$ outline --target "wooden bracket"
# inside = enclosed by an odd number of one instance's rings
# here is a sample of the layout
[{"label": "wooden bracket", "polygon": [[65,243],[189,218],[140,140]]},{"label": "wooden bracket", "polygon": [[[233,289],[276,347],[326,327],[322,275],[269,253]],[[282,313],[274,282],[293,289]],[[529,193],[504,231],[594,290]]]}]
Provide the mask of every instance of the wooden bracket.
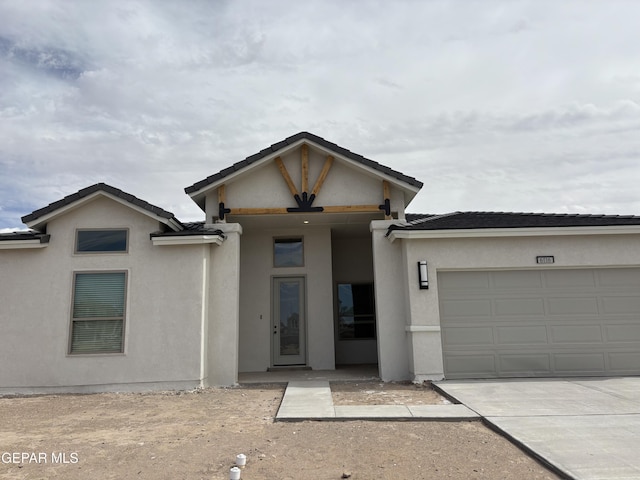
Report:
[{"label": "wooden bracket", "polygon": [[380,210],[384,211],[385,215],[385,220],[389,220],[392,219],[391,213],[390,200],[390,185],[387,180],[383,180],[383,204],[379,205]]},{"label": "wooden bracket", "polygon": [[313,202],[315,199],[315,195],[308,196],[306,191],[302,193],[302,197],[295,195],[295,199],[299,207],[287,208],[288,213],[313,212],[322,212],[324,207],[312,207]]},{"label": "wooden bracket", "polygon": [[226,208],[225,209],[226,192],[226,188],[224,183],[218,187],[218,201],[219,205],[218,218],[220,221],[224,221],[226,214],[230,213],[230,209]]}]

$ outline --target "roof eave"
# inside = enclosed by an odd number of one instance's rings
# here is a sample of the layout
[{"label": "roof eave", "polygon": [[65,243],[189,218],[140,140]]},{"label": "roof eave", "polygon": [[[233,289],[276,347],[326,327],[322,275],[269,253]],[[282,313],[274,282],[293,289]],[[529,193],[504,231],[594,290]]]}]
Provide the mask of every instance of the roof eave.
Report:
[{"label": "roof eave", "polygon": [[184,229],[181,223],[174,217],[168,218],[164,216],[155,214],[148,210],[110,193],[103,190],[98,190],[47,213],[30,220],[25,221],[29,216],[22,217],[24,222],[29,228],[36,230],[42,229],[48,222],[57,217],[78,208],[99,196],[103,196],[115,201],[136,211],[152,218],[166,225],[174,231],[179,231]]},{"label": "roof eave", "polygon": [[460,229],[422,230],[394,229],[389,231],[387,236],[392,243],[397,239],[433,239],[456,238],[485,238],[508,237],[521,237],[595,235],[607,235],[640,234],[640,225],[615,225],[611,226],[586,226],[564,227],[541,227],[519,228],[494,228]]},{"label": "roof eave", "polygon": [[39,238],[27,239],[6,240],[0,241],[0,250],[11,249],[37,249],[47,247],[49,244],[50,235],[44,235]]},{"label": "roof eave", "polygon": [[221,245],[224,241],[224,236],[220,234],[211,235],[209,234],[205,234],[201,235],[177,235],[173,236],[169,235],[155,236],[150,237],[154,246],[185,245],[203,245],[210,244]]}]

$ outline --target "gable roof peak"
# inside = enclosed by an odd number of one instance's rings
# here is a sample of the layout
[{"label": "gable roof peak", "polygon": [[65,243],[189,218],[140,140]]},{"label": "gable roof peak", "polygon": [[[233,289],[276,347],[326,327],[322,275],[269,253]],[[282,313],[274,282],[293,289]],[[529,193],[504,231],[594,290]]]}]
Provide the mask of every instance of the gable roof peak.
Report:
[{"label": "gable roof peak", "polygon": [[175,230],[181,230],[184,228],[180,221],[175,218],[174,214],[119,189],[102,182],[101,182],[82,189],[61,199],[22,217],[21,220],[30,227],[36,229],[44,224],[58,211],[64,209],[93,195],[102,192],[122,202],[126,202],[139,209],[158,218]]},{"label": "gable roof peak", "polygon": [[321,148],[331,151],[338,155],[389,176],[416,189],[422,188],[423,183],[411,177],[364,157],[314,134],[306,131],[302,131],[272,145],[212,175],[185,188],[185,192],[193,197],[203,189],[226,178],[232,174],[248,167],[252,164],[301,141],[306,140],[316,145]]}]

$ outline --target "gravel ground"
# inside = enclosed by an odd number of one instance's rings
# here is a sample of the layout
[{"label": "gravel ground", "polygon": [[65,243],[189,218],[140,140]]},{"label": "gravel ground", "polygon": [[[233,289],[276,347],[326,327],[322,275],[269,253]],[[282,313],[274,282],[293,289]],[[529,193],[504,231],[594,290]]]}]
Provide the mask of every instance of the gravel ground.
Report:
[{"label": "gravel ground", "polygon": [[[280,479],[313,480],[349,478],[356,479],[553,479],[558,478],[507,441],[478,422],[392,422],[372,421],[273,423],[283,392],[283,387],[262,385],[227,389],[208,389],[182,393],[59,395],[0,399],[0,479],[48,479],[83,480],[90,479],[227,479],[237,453],[244,453],[248,458],[241,479]],[[395,401],[392,394],[381,396],[376,391],[392,391],[391,386],[366,385],[364,397],[385,397],[387,401]],[[423,393],[406,389],[401,395]]]}]

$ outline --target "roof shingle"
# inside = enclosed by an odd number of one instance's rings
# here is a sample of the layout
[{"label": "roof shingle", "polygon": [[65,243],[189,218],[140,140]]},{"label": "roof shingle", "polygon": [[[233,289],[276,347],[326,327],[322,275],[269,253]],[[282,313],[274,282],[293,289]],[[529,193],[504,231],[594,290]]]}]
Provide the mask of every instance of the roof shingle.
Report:
[{"label": "roof shingle", "polygon": [[65,206],[71,204],[96,192],[103,191],[117,197],[154,214],[162,218],[170,219],[180,224],[172,213],[138,198],[121,190],[104,183],[99,183],[80,190],[61,199],[20,218],[24,223],[31,222],[39,218]]},{"label": "roof shingle", "polygon": [[432,230],[465,229],[514,228],[535,228],[605,226],[640,225],[640,216],[600,215],[567,214],[529,213],[493,212],[454,212],[449,214],[439,215],[407,215],[408,224],[402,225],[392,225],[388,230]]}]

